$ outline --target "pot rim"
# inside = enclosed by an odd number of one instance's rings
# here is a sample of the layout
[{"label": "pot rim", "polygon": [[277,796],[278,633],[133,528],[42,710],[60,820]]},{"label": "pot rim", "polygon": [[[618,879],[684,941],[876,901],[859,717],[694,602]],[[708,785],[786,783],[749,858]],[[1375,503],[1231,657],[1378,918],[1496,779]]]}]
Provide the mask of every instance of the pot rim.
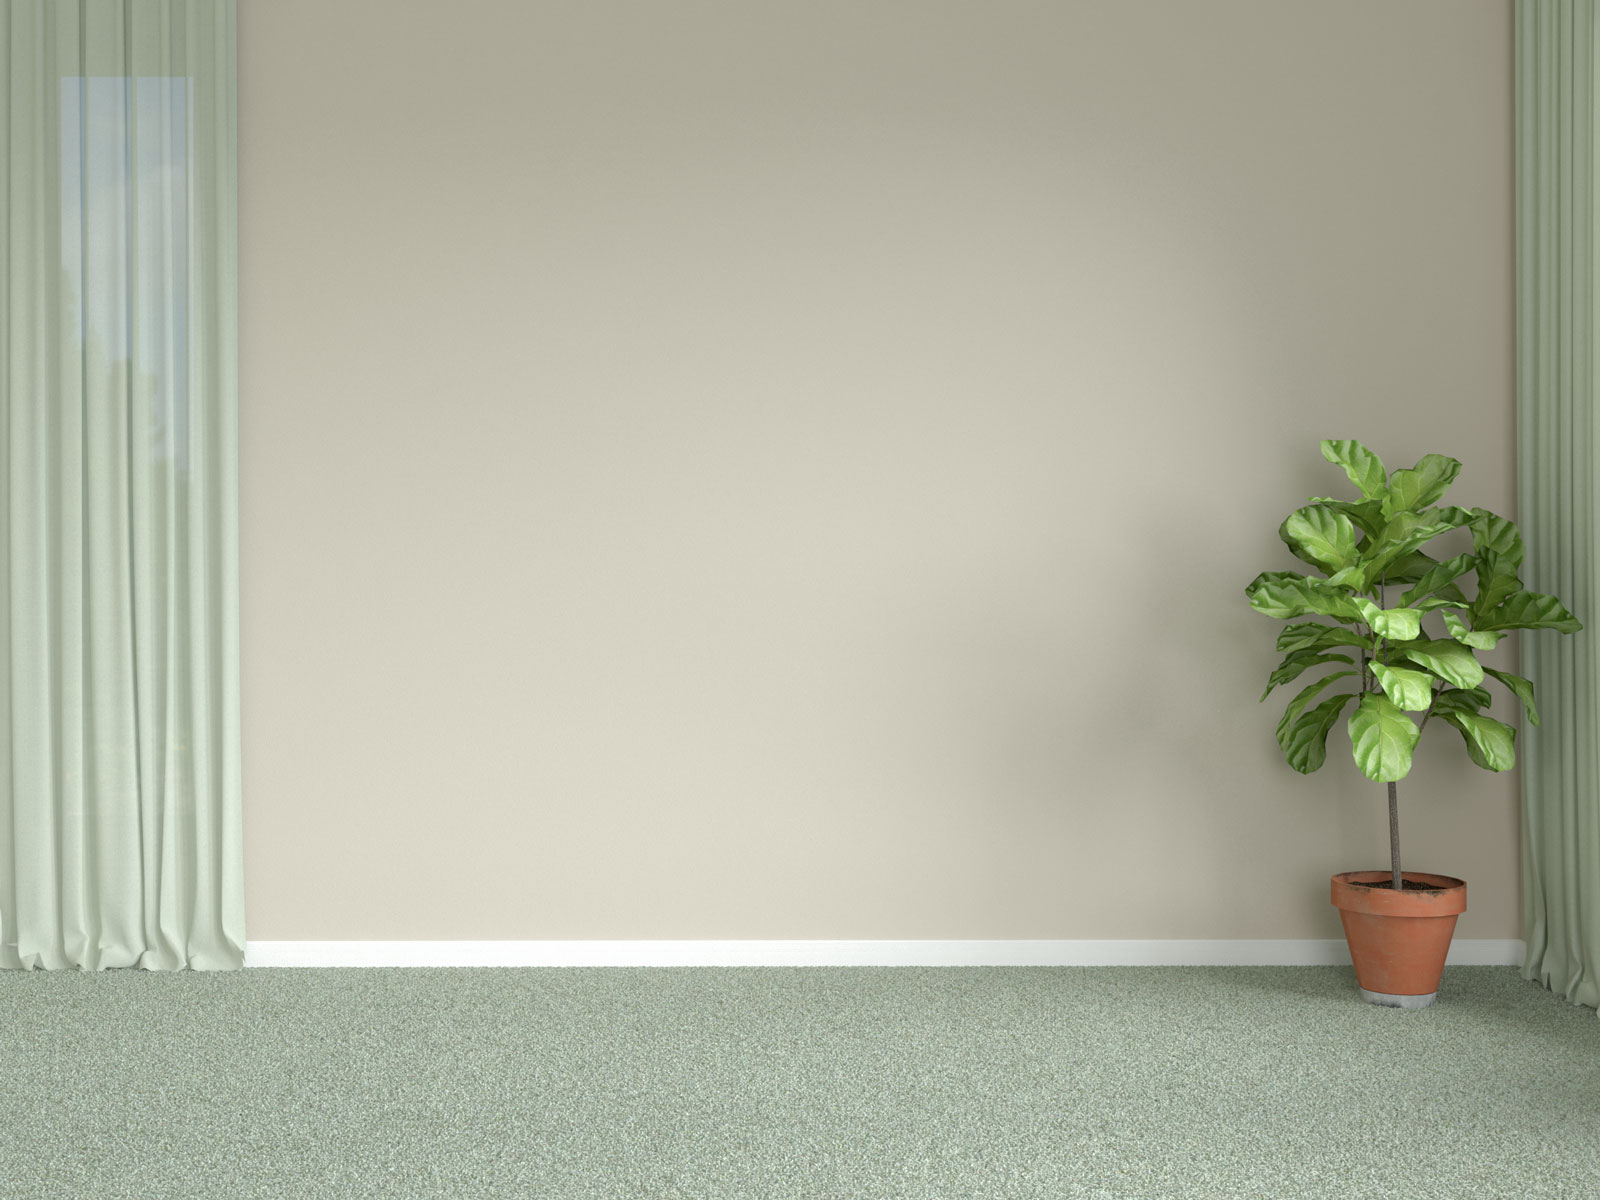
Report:
[{"label": "pot rim", "polygon": [[1466,883],[1456,877],[1417,871],[1402,871],[1402,878],[1434,885],[1430,890],[1396,892],[1387,888],[1360,887],[1356,884],[1381,882],[1392,877],[1390,870],[1363,870],[1338,873],[1331,877],[1330,900],[1335,907],[1347,911],[1399,917],[1441,917],[1459,914],[1466,910]]}]

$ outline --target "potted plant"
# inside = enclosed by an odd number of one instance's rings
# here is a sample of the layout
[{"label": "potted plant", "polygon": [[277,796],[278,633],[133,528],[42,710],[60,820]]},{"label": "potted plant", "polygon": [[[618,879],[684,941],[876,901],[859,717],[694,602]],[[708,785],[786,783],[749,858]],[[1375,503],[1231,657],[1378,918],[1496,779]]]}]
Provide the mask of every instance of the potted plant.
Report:
[{"label": "potted plant", "polygon": [[[1313,671],[1327,671],[1293,696],[1277,726],[1277,740],[1290,767],[1307,774],[1324,765],[1327,736],[1344,712],[1355,764],[1368,779],[1387,784],[1391,863],[1389,870],[1348,871],[1331,877],[1332,903],[1339,908],[1361,991],[1368,1001],[1411,1009],[1433,1003],[1458,914],[1465,910],[1465,883],[1453,877],[1401,870],[1396,784],[1408,774],[1420,734],[1435,718],[1459,731],[1472,763],[1498,773],[1514,766],[1515,729],[1484,714],[1494,696],[1484,683],[1491,678],[1518,699],[1530,724],[1539,724],[1532,686],[1528,679],[1479,664],[1476,651],[1491,649],[1512,630],[1579,631],[1581,624],[1555,597],[1524,590],[1518,576],[1525,549],[1514,523],[1483,509],[1436,506],[1462,467],[1455,458],[1433,454],[1390,476],[1379,457],[1354,440],[1322,441],[1322,456],[1345,471],[1361,495],[1352,501],[1317,496],[1289,515],[1278,531],[1291,552],[1318,573],[1263,572],[1245,589],[1252,608],[1270,617],[1293,621],[1278,634],[1277,649],[1286,656],[1270,675],[1262,701],[1276,688]],[[1463,551],[1442,559],[1424,553],[1425,544],[1456,529]]]}]

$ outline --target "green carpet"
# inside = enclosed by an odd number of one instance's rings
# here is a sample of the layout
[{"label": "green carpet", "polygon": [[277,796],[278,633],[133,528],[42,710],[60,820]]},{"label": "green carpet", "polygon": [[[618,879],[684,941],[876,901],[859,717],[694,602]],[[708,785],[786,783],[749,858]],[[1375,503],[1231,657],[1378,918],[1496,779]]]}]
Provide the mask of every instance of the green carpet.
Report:
[{"label": "green carpet", "polygon": [[1435,1007],[1411,1013],[1361,1004],[1348,968],[699,968],[693,969],[431,969],[261,970],[222,974],[0,972],[0,1196],[93,1198],[320,1197],[934,1198],[1047,1197],[1479,1200],[1600,1197],[1600,1021],[1502,968],[1450,968]]}]

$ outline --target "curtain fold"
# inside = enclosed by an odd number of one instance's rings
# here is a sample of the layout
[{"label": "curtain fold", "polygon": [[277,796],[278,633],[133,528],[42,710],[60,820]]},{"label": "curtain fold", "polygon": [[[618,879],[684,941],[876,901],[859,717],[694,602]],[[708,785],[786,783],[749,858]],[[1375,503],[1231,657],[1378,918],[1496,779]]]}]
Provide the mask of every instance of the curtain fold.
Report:
[{"label": "curtain fold", "polygon": [[1573,638],[1521,638],[1524,672],[1536,683],[1543,723],[1523,731],[1523,906],[1527,955],[1523,973],[1576,1003],[1600,1006],[1600,719],[1599,511],[1596,506],[1600,456],[1595,416],[1596,268],[1597,66],[1595,0],[1518,0],[1515,17],[1515,101],[1517,400],[1519,523],[1527,536],[1529,587],[1566,598],[1587,629]]},{"label": "curtain fold", "polygon": [[0,440],[0,547],[5,569],[0,615],[0,967],[238,968],[244,953],[239,752],[237,585],[235,25],[233,0],[6,0],[0,20],[0,205]]}]

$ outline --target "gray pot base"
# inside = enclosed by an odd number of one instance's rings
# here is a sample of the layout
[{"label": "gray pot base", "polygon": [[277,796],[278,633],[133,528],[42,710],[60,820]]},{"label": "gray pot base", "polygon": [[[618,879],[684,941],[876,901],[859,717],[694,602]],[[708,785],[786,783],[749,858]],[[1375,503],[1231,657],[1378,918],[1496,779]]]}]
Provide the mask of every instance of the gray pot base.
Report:
[{"label": "gray pot base", "polygon": [[1436,1000],[1437,992],[1410,995],[1382,993],[1359,988],[1363,999],[1372,1004],[1407,1009],[1419,1009],[1432,1005]]}]

